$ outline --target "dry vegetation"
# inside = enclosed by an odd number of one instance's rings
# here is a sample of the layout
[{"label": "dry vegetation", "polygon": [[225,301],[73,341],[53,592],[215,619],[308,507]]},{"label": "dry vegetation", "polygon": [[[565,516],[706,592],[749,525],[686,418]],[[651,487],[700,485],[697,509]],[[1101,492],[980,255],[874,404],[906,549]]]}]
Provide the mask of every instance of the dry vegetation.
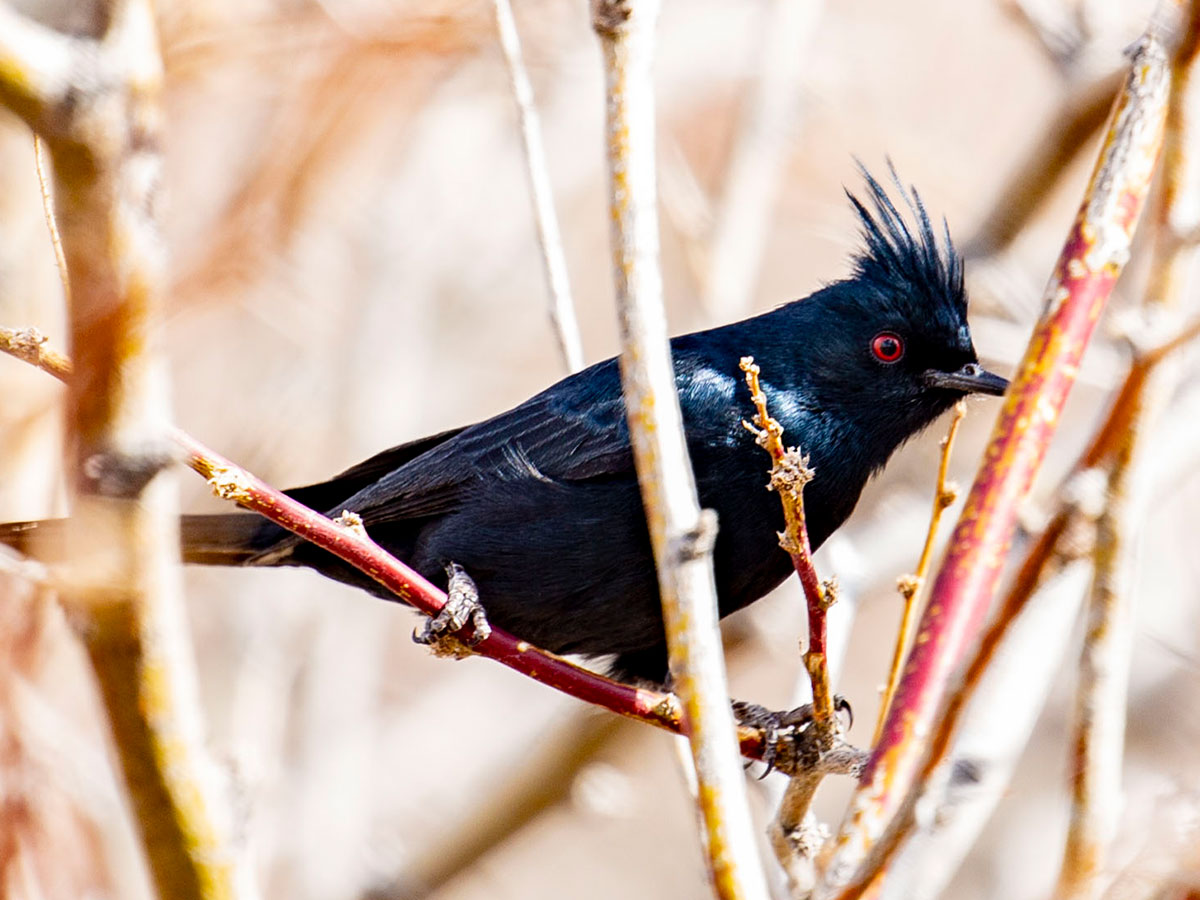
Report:
[{"label": "dry vegetation", "polygon": [[[156,16],[165,69],[166,339],[175,423],[277,486],[310,482],[393,443],[493,414],[560,377],[565,368],[552,328],[509,75],[486,0],[161,1]],[[1145,29],[1153,4],[1094,0],[986,0],[974,3],[784,0],[667,0],[658,27],[657,80],[663,276],[672,331],[692,330],[801,296],[841,274],[856,237],[840,185],[854,183],[853,154],[875,167],[888,153],[967,248],[975,339],[985,363],[1008,374],[1021,357],[1051,268],[1080,201],[1128,46]],[[670,736],[592,709],[485,660],[439,661],[411,643],[414,615],[304,572],[186,569],[183,590],[208,751],[228,789],[216,794],[253,895],[269,898],[697,897],[707,893],[690,798]],[[1119,519],[1085,471],[1059,491],[1126,377],[1132,347],[1154,347],[1200,313],[1187,277],[1198,221],[1200,152],[1168,143],[1173,189],[1155,189],[1126,270],[1087,353],[1011,553],[1014,563],[1064,507],[1058,572],[999,647],[950,751],[957,763],[942,810],[893,861],[884,897],[1037,898],[1054,891],[1068,828],[1074,697],[1092,531],[1078,523],[1100,516],[1099,568],[1117,545],[1135,549],[1136,565],[1091,592],[1132,598],[1131,667],[1121,791],[1103,788],[1118,827],[1100,882],[1112,898],[1180,898],[1200,892],[1200,699],[1198,581],[1200,407],[1194,355],[1181,349],[1155,375],[1137,453],[1118,466]],[[44,571],[0,555],[0,896],[33,900],[100,896],[138,900],[154,893],[85,648],[88,623],[39,584]],[[538,110],[586,362],[618,352],[610,273],[602,58],[585,3],[518,0],[514,9]],[[916,565],[938,471],[940,426],[901,451],[815,565],[842,583],[828,626],[836,688],[856,709],[849,741],[868,746],[902,608],[895,579]],[[15,116],[0,112],[0,326],[34,326],[63,344],[70,325],[43,215],[30,130]],[[62,388],[27,365],[0,357],[0,522],[64,513]],[[795,580],[724,627],[732,694],[782,709],[806,699],[804,596]],[[993,406],[971,402],[949,473],[969,485],[993,418]],[[91,4],[47,0],[14,4],[60,30],[86,30]],[[761,849],[786,779],[775,774],[749,788]],[[831,776],[816,800],[817,817],[837,829],[852,783]],[[200,478],[178,475],[185,510],[218,509]],[[1077,896],[1078,865],[1058,882],[1062,896]],[[1184,134],[1185,105],[1176,106],[1169,136]]]}]

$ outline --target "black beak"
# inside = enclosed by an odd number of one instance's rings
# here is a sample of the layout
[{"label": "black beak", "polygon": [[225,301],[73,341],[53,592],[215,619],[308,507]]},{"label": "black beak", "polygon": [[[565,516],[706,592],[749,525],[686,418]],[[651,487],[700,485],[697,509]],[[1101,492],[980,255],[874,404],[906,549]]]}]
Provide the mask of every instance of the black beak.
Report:
[{"label": "black beak", "polygon": [[1008,380],[984,369],[976,363],[970,363],[954,372],[944,372],[936,370],[925,371],[924,380],[928,386],[970,393],[978,393],[998,396],[1003,395],[1009,384]]}]

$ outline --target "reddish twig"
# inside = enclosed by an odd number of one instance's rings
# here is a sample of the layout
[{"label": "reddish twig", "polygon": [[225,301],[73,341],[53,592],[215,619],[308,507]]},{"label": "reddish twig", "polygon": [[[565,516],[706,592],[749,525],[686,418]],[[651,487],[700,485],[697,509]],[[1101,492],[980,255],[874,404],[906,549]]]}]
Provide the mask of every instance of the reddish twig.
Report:
[{"label": "reddish twig", "polygon": [[[355,566],[419,611],[431,617],[439,613],[446,601],[445,593],[376,544],[362,530],[347,528],[295,501],[210,450],[182,431],[174,430],[174,440],[185,450],[188,465],[209,480],[216,494],[254,511]],[[493,626],[488,637],[470,649],[480,656],[487,657],[573,697],[622,715],[680,734],[684,733],[680,705],[674,694],[626,685],[589,671]],[[749,758],[760,759],[764,751],[762,731],[743,726],[737,730],[741,749]]]},{"label": "reddish twig", "polygon": [[[1076,694],[1070,774],[1071,816],[1056,893],[1060,900],[1094,897],[1118,823],[1128,684],[1133,632],[1131,491],[1134,464],[1146,441],[1142,440],[1147,423],[1159,410],[1168,387],[1167,372],[1148,380],[1130,403],[1128,426],[1108,466],[1105,508],[1097,521],[1092,580]],[[1167,118],[1163,171],[1164,195],[1157,223],[1157,239],[1144,306],[1161,309],[1178,305],[1197,246],[1197,218],[1192,203],[1198,184],[1186,157],[1195,138],[1186,110],[1192,98],[1188,89],[1200,36],[1200,2],[1191,2],[1172,70],[1171,100]],[[1190,327],[1157,349],[1141,355],[1140,364],[1146,371],[1192,332]]]},{"label": "reddish twig", "polygon": [[785,531],[779,534],[780,545],[790,555],[806,598],[809,640],[804,660],[814,698],[812,729],[804,735],[809,743],[804,749],[810,762],[790,779],[769,832],[772,847],[796,895],[808,895],[815,882],[815,860],[826,833],[809,809],[817,788],[827,773],[859,775],[867,754],[841,741],[834,712],[827,646],[827,613],[837,597],[835,581],[821,582],[812,562],[803,501],[803,488],[815,476],[798,448],[785,448],[782,441],[783,427],[769,415],[766,396],[760,384],[760,369],[749,356],[740,360],[756,411],[752,422],[742,422],[772,459],[768,488],[778,493],[784,513]]},{"label": "reddish twig", "polygon": [[748,356],[739,361],[757,411],[752,422],[742,422],[756,437],[756,442],[767,451],[773,461],[768,488],[778,493],[784,511],[785,531],[779,534],[780,545],[791,557],[806,599],[809,637],[804,659],[812,685],[814,726],[823,744],[829,744],[836,730],[827,656],[827,612],[836,600],[835,584],[832,580],[822,583],[812,562],[803,501],[803,488],[815,475],[807,465],[808,459],[798,448],[785,448],[782,442],[783,427],[769,415],[766,397],[760,385],[760,367]]},{"label": "reddish twig", "polygon": [[1096,168],[1045,295],[1045,308],[1017,373],[925,609],[912,652],[882,734],[853,799],[825,877],[832,886],[855,883],[843,896],[856,896],[864,885],[864,876],[854,874],[914,783],[925,749],[926,737],[951,675],[979,631],[1016,524],[1019,507],[1039,469],[1092,330],[1124,264],[1161,147],[1169,78],[1168,56],[1158,36],[1149,32],[1135,47],[1125,89],[1119,97]]},{"label": "reddish twig", "polygon": [[[345,526],[291,499],[177,429],[173,438],[185,451],[187,464],[206,478],[217,496],[240,504],[341,558],[368,575],[418,611],[434,617],[446,603],[445,593],[376,544],[361,528]],[[599,676],[493,626],[490,635],[472,648],[477,654],[499,661],[515,670],[573,696],[618,713],[652,723],[676,732],[680,731],[680,710],[672,694],[633,687]],[[473,636],[469,626],[462,636],[468,640]]]}]

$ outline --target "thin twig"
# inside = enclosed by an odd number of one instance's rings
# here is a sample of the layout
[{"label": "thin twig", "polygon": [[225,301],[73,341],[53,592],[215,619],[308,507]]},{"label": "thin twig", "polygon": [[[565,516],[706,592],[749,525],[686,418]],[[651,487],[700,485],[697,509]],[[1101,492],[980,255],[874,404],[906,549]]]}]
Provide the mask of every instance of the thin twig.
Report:
[{"label": "thin twig", "polygon": [[38,368],[65,383],[69,380],[72,372],[72,364],[68,357],[48,346],[46,337],[33,328],[15,329],[0,327],[0,351],[8,354]]},{"label": "thin twig", "polygon": [[663,307],[658,234],[655,146],[655,111],[652,65],[659,0],[592,0],[592,19],[603,53],[607,94],[606,126],[612,253],[621,335],[620,367],[632,450],[656,564],[673,684],[684,706],[699,788],[699,805],[705,824],[707,861],[717,896],[766,898],[766,884],[756,850],[741,768],[737,757],[720,640],[712,550],[716,529],[715,515],[700,508],[685,439]]},{"label": "thin twig", "polygon": [[44,164],[44,148],[42,139],[35,134],[34,143],[35,163],[43,208],[44,217],[55,258],[56,266],[59,276],[64,300],[70,303],[70,287],[66,261],[54,212],[51,191]]},{"label": "thin twig", "polygon": [[760,369],[750,356],[739,360],[756,409],[752,424],[744,421],[745,427],[756,435],[756,441],[772,458],[769,487],[780,496],[785,520],[785,531],[779,535],[780,545],[791,557],[805,595],[808,617],[809,645],[804,657],[813,692],[813,724],[823,743],[831,743],[836,727],[827,662],[827,612],[836,600],[833,582],[822,583],[812,562],[803,502],[803,488],[815,475],[807,465],[808,459],[796,448],[785,448],[782,442],[783,427],[769,415],[766,397],[760,383]]},{"label": "thin twig", "polygon": [[886,716],[898,683],[905,649],[908,645],[917,606],[915,600],[926,578],[938,529],[943,513],[958,497],[958,486],[947,482],[949,461],[957,431],[966,413],[965,401],[961,400],[955,405],[954,414],[946,436],[941,443],[941,454],[931,514],[925,540],[915,573],[898,578],[897,587],[904,601],[902,620],[897,636],[891,666],[872,741],[872,746],[879,741]]},{"label": "thin twig", "polygon": [[1105,855],[1116,828],[1124,741],[1126,693],[1132,637],[1132,613],[1123,522],[1127,515],[1129,470],[1135,432],[1120,444],[1107,480],[1105,509],[1096,523],[1092,586],[1086,613],[1086,628],[1080,659],[1070,771],[1072,802],[1070,825],[1056,895],[1060,899],[1094,897],[1097,879],[1104,870]]},{"label": "thin twig", "polygon": [[509,0],[493,0],[500,42],[506,60],[519,117],[526,165],[542,257],[550,298],[549,315],[567,371],[574,372],[583,368],[583,355],[578,323],[570,288],[567,266],[554,204],[539,122],[532,89],[523,59],[519,35]]},{"label": "thin twig", "polygon": [[1016,526],[1019,509],[1040,467],[1094,326],[1124,264],[1161,147],[1168,92],[1169,60],[1159,35],[1149,32],[1132,50],[1131,66],[1089,186],[1045,294],[1045,307],[992,434],[991,441],[925,608],[914,645],[878,744],[855,793],[825,874],[831,888],[849,885],[841,897],[859,896],[878,868],[862,866],[881,832],[915,786],[930,728],[945,696],[949,679],[978,634],[1004,563],[1004,552]]},{"label": "thin twig", "polygon": [[756,437],[756,441],[773,460],[768,487],[779,494],[784,514],[785,531],[779,535],[781,547],[790,555],[804,591],[808,616],[809,645],[803,657],[814,697],[811,739],[802,750],[807,757],[801,771],[790,778],[769,831],[772,846],[795,895],[807,895],[816,882],[815,860],[827,834],[809,810],[816,791],[826,773],[858,774],[868,754],[841,741],[833,705],[827,646],[827,613],[837,597],[834,581],[821,582],[812,562],[803,502],[803,488],[815,475],[797,448],[785,448],[782,441],[783,427],[769,415],[766,396],[760,382],[760,368],[751,357],[743,357],[740,362],[756,411],[752,422],[743,423]]},{"label": "thin twig", "polygon": [[787,876],[793,896],[808,896],[816,882],[816,859],[829,835],[829,828],[818,821],[811,809],[817,788],[827,775],[843,775],[858,777],[869,756],[869,752],[852,746],[835,737],[831,746],[817,752],[804,768],[789,779],[777,812],[768,829],[768,837],[775,855]]},{"label": "thin twig", "polygon": [[[182,432],[175,431],[175,440],[186,451],[188,465],[207,479],[216,495],[252,510],[347,561],[426,615],[435,616],[446,603],[446,594],[384,550],[360,528],[343,525],[290,499]],[[470,649],[573,696],[611,710],[679,732],[682,718],[677,699],[673,695],[623,684],[592,673],[492,626],[489,636]],[[343,515],[342,522],[351,523],[352,515]],[[471,633],[464,632],[463,638],[471,639]]]}]

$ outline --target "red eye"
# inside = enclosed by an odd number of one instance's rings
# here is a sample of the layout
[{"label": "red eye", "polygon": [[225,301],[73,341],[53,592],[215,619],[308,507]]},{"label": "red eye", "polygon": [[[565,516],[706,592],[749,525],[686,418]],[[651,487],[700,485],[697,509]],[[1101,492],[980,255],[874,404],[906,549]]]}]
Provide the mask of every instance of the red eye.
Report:
[{"label": "red eye", "polygon": [[904,350],[903,340],[896,334],[889,332],[883,332],[874,338],[871,345],[872,352],[879,361],[886,363],[893,363],[897,361],[903,356]]}]

